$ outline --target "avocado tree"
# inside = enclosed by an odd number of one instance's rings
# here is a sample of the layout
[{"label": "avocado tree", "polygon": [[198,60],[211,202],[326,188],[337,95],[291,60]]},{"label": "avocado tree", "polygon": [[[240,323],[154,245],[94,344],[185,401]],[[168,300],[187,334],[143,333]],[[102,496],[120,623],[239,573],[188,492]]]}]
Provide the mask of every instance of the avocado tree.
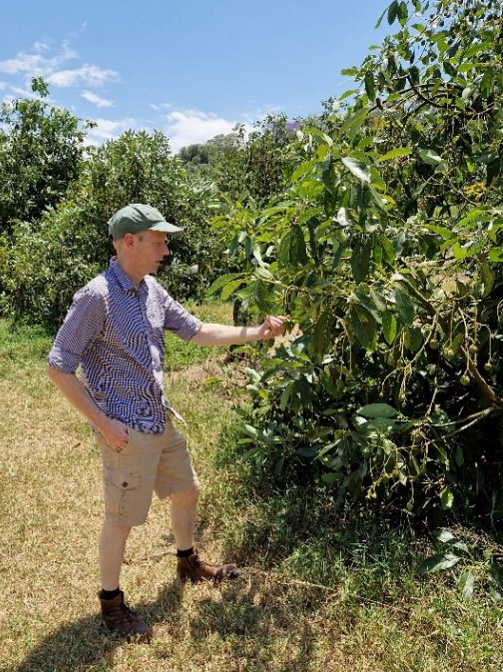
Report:
[{"label": "avocado tree", "polygon": [[248,259],[248,271],[226,276],[213,286],[236,291],[261,312],[287,312],[294,326],[289,343],[279,347],[252,381],[258,407],[246,429],[256,462],[286,472],[306,459],[327,484],[335,486],[341,500],[347,493],[400,504],[414,514],[481,511],[494,519],[502,516],[500,422],[503,359],[500,351],[503,299],[501,278],[502,242],[503,18],[499,2],[467,0],[405,3],[394,0],[380,17],[397,30],[359,66],[342,71],[353,78],[356,85],[335,101],[325,131],[311,125],[298,132],[305,158],[293,173],[287,193],[256,213],[225,203],[214,225],[232,231],[231,249]]},{"label": "avocado tree", "polygon": [[35,221],[46,207],[53,206],[65,195],[68,185],[77,177],[82,156],[85,131],[77,118],[68,111],[49,104],[44,99],[49,93],[47,86],[42,78],[33,78],[32,83],[33,98],[21,98],[2,103],[0,110],[0,231],[10,230],[16,220]]}]

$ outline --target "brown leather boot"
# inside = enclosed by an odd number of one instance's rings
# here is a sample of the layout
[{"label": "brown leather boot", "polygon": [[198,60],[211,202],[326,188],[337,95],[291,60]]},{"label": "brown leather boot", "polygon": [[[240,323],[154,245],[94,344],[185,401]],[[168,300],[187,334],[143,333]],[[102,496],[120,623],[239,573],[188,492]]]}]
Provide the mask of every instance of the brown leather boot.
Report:
[{"label": "brown leather boot", "polygon": [[208,563],[200,559],[196,550],[194,553],[187,557],[179,557],[178,560],[177,572],[180,579],[184,582],[191,581],[193,584],[201,581],[212,581],[217,584],[226,579],[235,579],[238,575],[237,568],[232,564],[225,564],[217,566]]},{"label": "brown leather boot", "polygon": [[136,618],[135,614],[128,608],[124,602],[124,595],[121,590],[119,595],[112,599],[107,600],[100,597],[102,616],[105,623],[109,630],[116,632],[129,640],[137,638],[139,642],[148,642],[153,634],[153,628],[142,621]]}]

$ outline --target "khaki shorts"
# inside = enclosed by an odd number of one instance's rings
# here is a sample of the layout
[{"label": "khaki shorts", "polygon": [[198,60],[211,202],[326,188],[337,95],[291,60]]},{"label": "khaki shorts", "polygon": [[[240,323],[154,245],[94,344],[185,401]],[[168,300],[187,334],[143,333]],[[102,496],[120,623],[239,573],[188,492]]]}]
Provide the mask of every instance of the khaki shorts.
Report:
[{"label": "khaki shorts", "polygon": [[153,491],[161,500],[172,494],[199,486],[199,481],[192,466],[185,439],[177,430],[168,417],[164,434],[150,434],[137,431],[129,428],[129,439],[125,448],[120,452],[109,446],[99,432],[94,432],[96,441],[101,451],[103,462],[103,479],[106,520],[113,524],[130,527],[140,525],[145,522],[151,504]]}]

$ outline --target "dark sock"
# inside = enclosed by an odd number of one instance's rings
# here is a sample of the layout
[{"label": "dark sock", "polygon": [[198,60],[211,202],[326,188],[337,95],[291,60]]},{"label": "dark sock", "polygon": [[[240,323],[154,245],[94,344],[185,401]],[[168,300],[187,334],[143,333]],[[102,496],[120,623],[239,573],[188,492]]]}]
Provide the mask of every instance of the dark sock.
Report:
[{"label": "dark sock", "polygon": [[100,593],[100,599],[110,600],[116,598],[120,593],[120,589],[118,588],[112,591],[109,591],[102,589]]},{"label": "dark sock", "polygon": [[177,550],[177,557],[180,558],[184,558],[188,557],[194,553],[193,547],[190,548],[186,550]]}]

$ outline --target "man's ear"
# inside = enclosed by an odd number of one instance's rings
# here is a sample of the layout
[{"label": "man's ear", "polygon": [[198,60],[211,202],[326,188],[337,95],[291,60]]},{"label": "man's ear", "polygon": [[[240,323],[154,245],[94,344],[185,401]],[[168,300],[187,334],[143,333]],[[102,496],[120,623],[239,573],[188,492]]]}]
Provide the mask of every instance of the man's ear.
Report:
[{"label": "man's ear", "polygon": [[133,234],[131,233],[127,233],[123,235],[124,247],[130,249],[134,246],[134,242],[135,238]]}]

